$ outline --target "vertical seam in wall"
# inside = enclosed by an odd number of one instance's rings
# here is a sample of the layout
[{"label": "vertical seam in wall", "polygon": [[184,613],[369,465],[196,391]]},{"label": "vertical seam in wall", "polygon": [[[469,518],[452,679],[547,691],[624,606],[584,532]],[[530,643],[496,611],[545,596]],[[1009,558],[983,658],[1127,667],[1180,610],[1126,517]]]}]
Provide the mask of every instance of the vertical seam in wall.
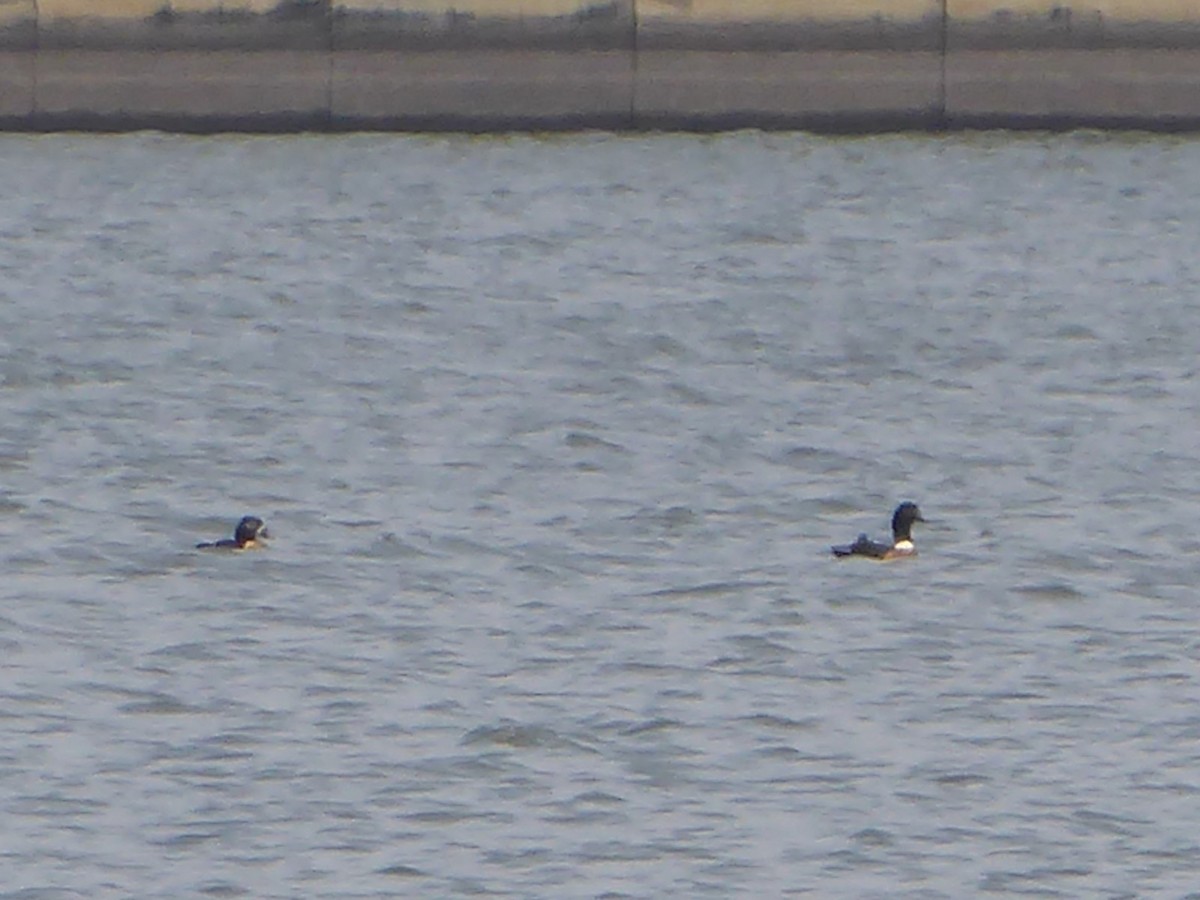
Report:
[{"label": "vertical seam in wall", "polygon": [[936,127],[943,130],[948,127],[947,112],[947,63],[949,39],[949,0],[941,0],[939,61],[940,59],[939,82],[936,113]]},{"label": "vertical seam in wall", "polygon": [[328,133],[333,130],[334,112],[334,78],[335,64],[334,60],[335,46],[335,33],[334,4],[330,0],[326,4],[326,13],[325,17],[327,32],[326,50],[327,54],[327,63],[325,101],[325,129]]},{"label": "vertical seam in wall", "polygon": [[638,5],[639,0],[631,0],[630,7],[631,26],[630,41],[630,79],[628,120],[627,127],[633,129],[637,127],[638,121],[638,109],[639,53],[639,35],[640,25]]},{"label": "vertical seam in wall", "polygon": [[31,90],[29,117],[31,126],[36,128],[39,117],[39,69],[41,48],[40,43],[40,9],[38,0],[32,0],[33,16],[33,41],[30,66]]}]

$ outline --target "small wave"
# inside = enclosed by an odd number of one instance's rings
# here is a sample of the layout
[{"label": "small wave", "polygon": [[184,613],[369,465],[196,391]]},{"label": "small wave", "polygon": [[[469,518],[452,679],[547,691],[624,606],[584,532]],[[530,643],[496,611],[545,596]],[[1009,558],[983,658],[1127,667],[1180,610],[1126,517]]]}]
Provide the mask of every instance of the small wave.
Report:
[{"label": "small wave", "polygon": [[1083,599],[1085,595],[1073,586],[1064,582],[1046,582],[1048,583],[1026,585],[1017,587],[1016,592],[1032,600],[1055,601],[1070,601]]}]

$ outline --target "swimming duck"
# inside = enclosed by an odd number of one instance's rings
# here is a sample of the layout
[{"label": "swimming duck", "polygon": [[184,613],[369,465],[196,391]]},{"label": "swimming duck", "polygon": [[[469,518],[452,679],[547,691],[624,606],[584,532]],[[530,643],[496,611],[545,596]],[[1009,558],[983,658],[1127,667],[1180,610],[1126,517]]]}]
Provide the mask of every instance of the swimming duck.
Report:
[{"label": "swimming duck", "polygon": [[870,540],[865,533],[859,535],[853,544],[832,547],[833,554],[838,557],[859,556],[879,560],[888,560],[917,555],[911,536],[912,523],[925,521],[918,506],[913,502],[905,501],[895,509],[892,519],[893,542],[889,545]]},{"label": "swimming duck", "polygon": [[263,541],[270,537],[263,520],[254,516],[246,516],[241,519],[236,527],[233,538],[197,544],[197,549],[219,549],[242,550],[258,549],[264,546]]}]

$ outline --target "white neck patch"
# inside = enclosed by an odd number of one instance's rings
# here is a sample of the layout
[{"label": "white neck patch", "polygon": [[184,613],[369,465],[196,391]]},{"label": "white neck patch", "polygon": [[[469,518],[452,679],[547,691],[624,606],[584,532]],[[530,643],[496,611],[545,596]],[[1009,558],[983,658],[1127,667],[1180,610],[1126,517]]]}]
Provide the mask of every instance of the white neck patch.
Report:
[{"label": "white neck patch", "polygon": [[895,543],[893,549],[902,552],[910,552],[914,550],[914,543],[910,540],[902,540]]}]

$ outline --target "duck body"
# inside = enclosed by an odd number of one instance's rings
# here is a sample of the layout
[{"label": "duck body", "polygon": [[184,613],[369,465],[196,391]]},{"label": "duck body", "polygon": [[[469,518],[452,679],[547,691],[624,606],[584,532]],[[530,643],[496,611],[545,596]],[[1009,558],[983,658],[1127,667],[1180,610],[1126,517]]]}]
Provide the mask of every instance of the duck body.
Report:
[{"label": "duck body", "polygon": [[259,549],[265,546],[264,541],[270,537],[264,522],[260,518],[253,516],[246,516],[241,519],[236,527],[233,538],[219,540],[215,542],[203,542],[196,545],[198,549],[236,550],[234,551]]},{"label": "duck body", "polygon": [[893,541],[889,544],[873,541],[863,532],[852,544],[832,546],[833,555],[839,558],[855,556],[881,561],[892,560],[916,555],[916,549],[912,539],[911,532],[914,522],[925,522],[918,506],[914,503],[906,501],[898,506],[894,512],[892,520]]}]

